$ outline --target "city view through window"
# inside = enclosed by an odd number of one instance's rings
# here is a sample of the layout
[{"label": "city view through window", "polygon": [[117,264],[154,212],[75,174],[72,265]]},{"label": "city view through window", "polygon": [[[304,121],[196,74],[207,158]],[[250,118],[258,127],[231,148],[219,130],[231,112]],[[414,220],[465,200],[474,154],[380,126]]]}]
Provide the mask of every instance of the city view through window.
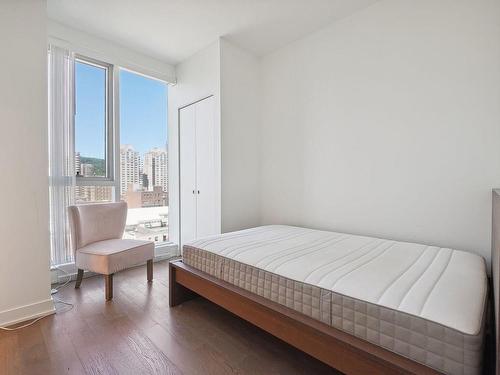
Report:
[{"label": "city view through window", "polygon": [[[128,205],[127,223],[124,238],[151,240],[157,243],[168,242],[168,178],[167,165],[168,161],[167,146],[167,84],[124,70],[120,70],[119,76],[120,120],[120,135],[119,150],[114,157],[119,159],[119,191],[115,191],[115,186],[94,183],[88,186],[80,184],[76,188],[76,203],[107,202],[120,199],[126,201]],[[75,69],[76,112],[75,121],[75,166],[77,175],[83,177],[107,177],[107,162],[106,158],[108,147],[113,150],[113,145],[108,144],[106,121],[106,69],[77,61]]]}]

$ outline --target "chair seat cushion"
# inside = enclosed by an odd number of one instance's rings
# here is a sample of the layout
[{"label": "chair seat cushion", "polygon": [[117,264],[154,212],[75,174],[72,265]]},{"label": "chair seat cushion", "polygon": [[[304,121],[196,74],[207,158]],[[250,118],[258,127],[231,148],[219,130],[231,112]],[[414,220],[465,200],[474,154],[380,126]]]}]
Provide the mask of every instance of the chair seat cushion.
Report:
[{"label": "chair seat cushion", "polygon": [[148,241],[125,239],[113,239],[95,242],[81,248],[76,251],[76,264],[77,268],[83,269],[102,274],[108,275],[133,266],[146,262],[154,257],[154,242]]}]

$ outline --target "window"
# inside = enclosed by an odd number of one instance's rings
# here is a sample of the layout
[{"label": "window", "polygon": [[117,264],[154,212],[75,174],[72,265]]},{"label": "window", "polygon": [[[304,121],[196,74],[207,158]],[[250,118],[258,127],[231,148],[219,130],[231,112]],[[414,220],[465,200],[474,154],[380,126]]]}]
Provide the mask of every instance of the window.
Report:
[{"label": "window", "polygon": [[[70,244],[71,240],[68,224],[67,207],[72,204],[82,204],[94,202],[112,202],[123,200],[128,201],[129,209],[124,237],[150,240],[165,245],[158,253],[169,251],[168,224],[167,130],[167,84],[129,71],[121,70],[116,66],[77,54],[67,49],[52,45],[49,49],[49,148],[51,264],[56,265],[73,262],[74,257]],[[121,123],[119,113],[123,118]]]},{"label": "window", "polygon": [[[75,165],[77,185],[75,192],[75,203],[108,202],[123,200],[127,202],[129,209],[124,237],[130,238],[150,240],[160,244],[168,241],[167,107],[167,84],[120,68],[114,78],[119,80],[119,109],[119,121],[114,121],[112,111],[113,105],[113,66],[80,56],[75,60]],[[119,138],[114,136],[114,130],[119,130]],[[114,172],[114,160],[119,162]]]},{"label": "window", "polygon": [[79,204],[95,202],[114,202],[115,192],[113,182],[115,178],[114,173],[113,117],[112,112],[113,105],[112,84],[112,66],[95,60],[79,56],[75,60],[75,169],[77,186],[75,190],[75,203]]},{"label": "window", "polygon": [[151,240],[158,244],[168,242],[168,180],[167,165],[168,161],[167,146],[167,84],[126,70],[119,70],[120,86],[120,198],[127,202],[129,208],[124,238]]},{"label": "window", "polygon": [[80,183],[83,179],[90,180],[113,180],[113,137],[112,96],[110,92],[111,87],[112,67],[106,64],[80,57],[75,60],[75,165],[76,175]]}]

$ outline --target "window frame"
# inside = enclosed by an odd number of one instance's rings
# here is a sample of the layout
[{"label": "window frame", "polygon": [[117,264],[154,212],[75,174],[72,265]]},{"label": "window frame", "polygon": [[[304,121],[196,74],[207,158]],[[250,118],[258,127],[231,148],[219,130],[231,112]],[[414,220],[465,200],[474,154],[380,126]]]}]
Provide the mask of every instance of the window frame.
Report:
[{"label": "window frame", "polygon": [[[105,142],[105,153],[106,175],[101,177],[97,176],[89,177],[75,174],[77,186],[115,186],[113,200],[116,201],[116,187],[119,182],[120,176],[116,175],[119,168],[116,167],[116,142],[120,140],[117,133],[119,127],[116,120],[115,110],[118,99],[116,96],[118,91],[115,86],[115,72],[114,65],[103,61],[79,54],[75,54],[75,63],[82,63],[99,68],[104,69],[106,74],[105,99]],[[73,121],[73,127],[75,128],[73,132],[73,144],[76,145],[76,121]],[[76,97],[74,98],[75,112],[76,117]],[[74,94],[76,96],[76,78]]]},{"label": "window frame", "polygon": [[[105,141],[106,147],[106,166],[107,168],[105,177],[91,177],[77,176],[75,179],[76,186],[108,186],[113,187],[112,194],[112,202],[120,202],[120,184],[121,180],[120,171],[120,135],[119,96],[120,70],[124,70],[153,79],[163,82],[169,86],[170,83],[161,79],[150,76],[146,74],[111,63],[107,63],[101,60],[75,53],[75,63],[80,62],[101,68],[105,68],[107,73],[106,86],[106,137]],[[166,242],[155,243],[155,258],[168,258],[176,255],[178,251],[178,246],[170,239]],[[73,146],[76,146],[75,137],[75,121],[73,121]],[[75,110],[76,116],[76,100],[74,100]],[[75,96],[77,90],[73,90]]]}]

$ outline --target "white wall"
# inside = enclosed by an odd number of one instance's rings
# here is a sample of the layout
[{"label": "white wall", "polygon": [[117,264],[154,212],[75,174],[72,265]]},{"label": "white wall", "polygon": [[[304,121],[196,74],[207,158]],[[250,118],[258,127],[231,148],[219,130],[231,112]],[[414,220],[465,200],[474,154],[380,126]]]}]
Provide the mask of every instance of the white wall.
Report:
[{"label": "white wall", "polygon": [[221,43],[221,111],[222,173],[222,231],[226,232],[256,226],[260,224],[260,85],[260,72],[259,60],[252,55],[227,41],[222,38]]},{"label": "white wall", "polygon": [[286,223],[439,245],[474,251],[489,259],[491,222],[491,189],[500,185],[500,2],[493,0],[385,0],[263,58],[262,163],[262,222],[267,223]]},{"label": "white wall", "polygon": [[252,55],[222,38],[180,64],[176,66],[177,84],[169,88],[169,172],[170,209],[169,224],[170,238],[177,239],[179,227],[178,206],[178,137],[178,108],[213,94],[217,104],[216,114],[220,135],[221,163],[218,179],[221,185],[219,191],[221,212],[220,217],[220,231],[225,232],[260,225],[260,140],[259,77],[260,61]]},{"label": "white wall", "polygon": [[[178,146],[178,109],[181,107],[212,95],[214,96],[216,105],[216,126],[220,128],[220,49],[219,40],[212,44],[176,66],[177,84],[169,87],[168,100],[168,121],[169,185],[169,237],[172,242],[179,243],[179,184],[178,177],[179,173]],[[219,165],[217,181],[220,181],[220,167]],[[220,185],[219,188],[218,205],[220,208]]]},{"label": "white wall", "polygon": [[53,306],[50,294],[49,259],[47,122],[47,71],[46,2],[38,0],[4,0],[0,7],[0,34],[2,38],[0,81],[0,161],[0,173],[2,180],[0,187],[2,202],[0,213],[0,326],[53,311]]},{"label": "white wall", "polygon": [[175,70],[173,66],[164,62],[134,51],[129,48],[113,43],[109,41],[72,28],[52,20],[48,20],[48,36],[49,42],[62,47],[67,48],[79,54],[109,63],[171,83],[175,82]]}]

